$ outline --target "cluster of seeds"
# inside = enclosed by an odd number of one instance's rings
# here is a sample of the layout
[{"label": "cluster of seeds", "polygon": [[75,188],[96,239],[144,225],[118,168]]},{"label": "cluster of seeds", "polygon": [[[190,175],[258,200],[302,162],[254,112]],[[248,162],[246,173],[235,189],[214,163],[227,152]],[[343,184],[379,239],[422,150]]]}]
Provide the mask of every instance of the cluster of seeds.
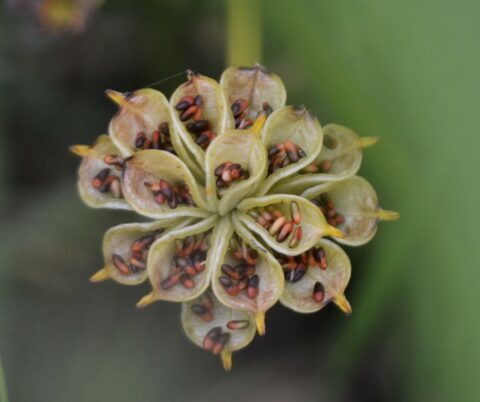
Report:
[{"label": "cluster of seeds", "polygon": [[258,260],[258,252],[247,245],[244,241],[240,241],[236,238],[232,238],[231,243],[230,253],[233,258],[240,262],[236,265],[223,264],[221,270],[223,274],[219,277],[219,281],[229,295],[234,297],[238,295],[241,291],[245,291],[248,298],[253,299],[258,295],[259,277],[256,273],[256,264]]},{"label": "cluster of seeds", "polygon": [[273,173],[277,170],[285,167],[292,163],[298,162],[298,160],[305,157],[306,155],[305,151],[291,140],[288,140],[284,142],[274,145],[268,148],[269,169],[269,173]]},{"label": "cluster of seeds", "polygon": [[118,254],[112,254],[112,262],[120,274],[126,276],[137,273],[146,268],[146,262],[149,249],[152,244],[161,234],[163,230],[157,230],[152,233],[141,237],[134,242],[131,246],[131,255],[127,262]]},{"label": "cluster of seeds", "polygon": [[202,235],[193,235],[177,241],[176,253],[171,260],[170,274],[162,281],[160,285],[163,290],[167,290],[179,283],[185,288],[190,289],[195,287],[194,277],[205,270],[207,251],[209,247],[208,240],[209,232]]},{"label": "cluster of seeds", "polygon": [[[313,163],[304,168],[303,170],[308,173],[328,173],[332,169],[333,165],[333,161],[328,159],[326,159],[319,163],[321,164]],[[324,135],[323,140],[323,146],[329,149],[334,149],[338,146],[337,140],[332,137],[328,135]]]},{"label": "cluster of seeds", "polygon": [[301,226],[302,216],[299,206],[296,202],[290,202],[290,211],[291,217],[289,220],[280,209],[269,207],[263,209],[253,210],[248,213],[255,219],[257,223],[266,228],[271,236],[276,236],[276,240],[281,243],[285,241],[290,237],[289,243],[289,247],[293,248],[297,246],[301,240],[303,235],[303,231]]},{"label": "cluster of seeds", "polygon": [[332,200],[327,193],[323,193],[316,199],[311,200],[311,202],[319,207],[326,218],[328,223],[332,226],[336,227],[345,222],[345,217],[339,213],[335,210],[335,206]]},{"label": "cluster of seeds", "polygon": [[215,169],[214,173],[217,178],[216,183],[217,188],[221,189],[230,187],[234,182],[247,179],[249,178],[249,172],[242,168],[241,164],[235,163],[229,161],[221,164]]},{"label": "cluster of seeds", "polygon": [[203,148],[204,150],[208,148],[209,144],[216,138],[216,134],[212,130],[212,125],[210,121],[202,118],[202,113],[203,97],[200,95],[195,96],[191,95],[186,95],[180,99],[180,101],[176,104],[175,108],[179,113],[180,119],[183,123],[192,120],[186,124],[186,128],[194,137],[196,144]]},{"label": "cluster of seeds", "polygon": [[[121,184],[119,176],[112,174],[112,169],[107,167],[100,170],[94,177],[92,181],[92,186],[97,190],[102,193],[110,192],[116,198],[122,198],[122,193]],[[104,156],[103,161],[104,163],[113,167],[118,171],[122,170],[124,165],[122,160],[119,156],[112,154],[108,154]]]},{"label": "cluster of seeds", "polygon": [[223,332],[221,326],[216,326],[218,327],[214,327],[208,331],[203,340],[203,348],[207,351],[211,351],[214,355],[218,355],[223,351],[231,336],[229,332]]},{"label": "cluster of seeds", "polygon": [[[327,257],[323,247],[314,247],[297,256],[288,256],[281,254],[276,254],[277,259],[283,268],[285,279],[289,282],[295,283],[301,280],[304,276],[309,268],[317,267],[325,271],[328,267]],[[313,299],[318,302],[322,302],[324,300],[325,290],[323,284],[317,281],[314,286],[312,294]]]},{"label": "cluster of seeds", "polygon": [[152,132],[150,139],[149,139],[144,131],[138,132],[135,138],[134,145],[137,150],[148,149],[154,149],[163,150],[175,154],[171,139],[168,123],[164,122],[159,125],[158,129]]},{"label": "cluster of seeds", "polygon": [[[237,129],[247,129],[253,126],[254,120],[247,118],[247,110],[250,104],[248,100],[242,98],[238,98],[235,102],[232,103],[231,108],[232,113],[234,117],[235,127]],[[272,108],[268,102],[263,102],[262,107],[267,116],[273,112]]]},{"label": "cluster of seeds", "polygon": [[160,179],[159,183],[144,182],[144,185],[153,193],[155,202],[159,204],[163,204],[167,202],[170,208],[175,209],[179,205],[183,205],[194,206],[195,204],[192,197],[188,187],[186,184],[180,185],[174,185],[163,179]]}]

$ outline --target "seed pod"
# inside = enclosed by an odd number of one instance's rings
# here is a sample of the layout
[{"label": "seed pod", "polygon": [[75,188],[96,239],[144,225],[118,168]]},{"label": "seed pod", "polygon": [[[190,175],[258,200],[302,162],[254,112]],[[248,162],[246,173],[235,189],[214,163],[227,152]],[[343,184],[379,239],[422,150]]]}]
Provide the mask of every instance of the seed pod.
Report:
[{"label": "seed pod", "polygon": [[[207,251],[206,258],[206,268],[200,272],[196,272],[192,277],[185,272],[185,267],[182,267],[177,264],[179,254],[178,243],[189,245],[191,241],[189,236],[196,236],[197,240],[205,236],[209,237],[209,243],[214,245],[220,235],[222,237],[221,228],[221,224],[217,223],[218,218],[214,215],[206,219],[193,224],[176,229],[170,230],[150,247],[149,256],[147,264],[148,277],[152,287],[152,291],[141,299],[136,306],[143,307],[157,300],[179,301],[183,301],[198,297],[205,291],[209,284],[211,276],[211,264],[209,261],[213,258],[212,247]],[[164,280],[175,273],[179,274],[180,283],[167,289],[161,286]],[[210,230],[215,226],[213,232]],[[193,249],[192,253],[198,251]]]},{"label": "seed pod", "polygon": [[71,151],[77,155],[82,157],[82,161],[78,173],[78,187],[81,198],[87,205],[93,208],[103,208],[132,210],[132,208],[121,195],[121,187],[120,183],[116,183],[112,189],[111,185],[113,179],[110,180],[108,187],[103,191],[99,191],[110,173],[114,179],[119,173],[104,161],[105,156],[110,155],[119,155],[120,151],[107,135],[100,135],[92,146],[78,145],[71,147]]},{"label": "seed pod", "polygon": [[[343,235],[340,230],[327,224],[326,220],[318,207],[312,203],[301,197],[290,195],[268,195],[268,196],[245,199],[237,206],[238,211],[236,213],[241,223],[264,240],[270,247],[279,252],[286,255],[297,255],[311,248],[321,237],[328,236],[336,236],[340,237]],[[293,236],[298,236],[298,233],[294,233],[292,221],[283,226],[281,231],[275,236],[270,235],[267,229],[252,218],[248,212],[255,208],[270,207],[274,210],[279,210],[285,216],[291,215],[291,202],[297,203],[298,210],[302,217],[301,224],[301,237],[297,244],[291,243]]]},{"label": "seed pod", "polygon": [[[222,134],[226,128],[230,127],[234,124],[229,121],[229,116],[225,96],[217,82],[209,78],[190,71],[188,73],[188,81],[178,87],[172,96],[170,102],[174,124],[188,151],[194,158],[197,165],[204,169],[205,165],[205,151],[196,141],[187,128],[188,122],[193,116],[197,123],[203,120],[207,121],[211,131],[217,135]],[[188,109],[180,113],[175,108],[185,96],[191,96],[196,97],[200,95],[201,105],[198,102],[192,106],[198,114],[194,116],[195,113],[187,113]]]},{"label": "seed pod", "polygon": [[[191,170],[195,177],[201,179],[204,175],[190,155],[185,146],[182,142],[177,129],[174,126],[168,101],[162,93],[156,90],[149,88],[144,88],[136,91],[123,94],[119,92],[111,90],[106,91],[107,96],[115,102],[119,107],[119,111],[111,120],[109,127],[109,133],[113,141],[121,151],[123,156],[129,156],[136,152],[140,148],[145,149],[145,140],[152,144],[152,136],[154,132],[162,128],[165,136],[165,123],[168,128],[168,136],[173,147],[165,146],[159,148],[169,152],[173,151],[178,154]],[[143,141],[138,137],[138,133],[143,133]]]},{"label": "seed pod", "polygon": [[122,275],[114,265],[111,257],[115,254],[121,257],[127,264],[131,258],[142,259],[141,263],[145,264],[148,259],[148,254],[153,243],[164,234],[168,233],[173,228],[179,229],[191,223],[191,219],[171,219],[169,220],[161,221],[137,224],[137,223],[118,225],[108,230],[105,234],[103,240],[103,251],[105,266],[91,277],[91,282],[99,282],[110,278],[117,282],[127,285],[136,285],[145,281],[147,277],[147,271],[144,269],[137,269],[136,272],[131,272],[127,275]]},{"label": "seed pod", "polygon": [[324,248],[328,264],[328,269],[324,270],[320,269],[317,264],[313,266],[309,265],[305,274],[302,278],[296,281],[286,281],[285,288],[280,299],[280,303],[293,310],[302,313],[312,313],[320,310],[332,300],[347,315],[351,314],[351,308],[344,294],[346,288],[350,279],[351,271],[350,261],[343,249],[334,243],[325,239],[323,239],[315,244],[315,247]]},{"label": "seed pod", "polygon": [[[254,318],[253,314],[246,311],[232,309],[224,305],[208,290],[203,297],[208,297],[212,302],[213,319],[207,322],[203,318],[192,311],[192,305],[197,305],[201,304],[201,298],[194,299],[182,304],[182,310],[181,319],[184,330],[187,336],[197,345],[207,350],[213,351],[215,343],[223,344],[223,349],[221,355],[225,370],[230,370],[232,362],[231,357],[231,353],[248,345],[253,339],[255,335],[255,331]],[[209,340],[205,341],[209,332],[213,342]],[[216,347],[220,350],[220,345]],[[225,334],[220,338],[221,334]],[[213,330],[215,328],[221,328]]]},{"label": "seed pod", "polygon": [[323,134],[321,126],[317,118],[314,116],[304,107],[295,108],[291,106],[287,106],[275,111],[268,119],[262,132],[262,140],[268,150],[273,146],[284,144],[285,148],[285,157],[284,161],[286,165],[271,173],[262,185],[259,191],[259,195],[265,195],[275,184],[281,180],[291,176],[313,162],[318,156],[322,148]]},{"label": "seed pod", "polygon": [[[124,196],[138,213],[153,218],[161,219],[185,216],[190,217],[205,217],[209,215],[206,201],[204,188],[197,183],[185,164],[177,157],[164,151],[154,150],[139,151],[126,162],[122,180]],[[177,186],[183,188],[187,186],[192,200],[196,205],[192,206],[187,203],[177,205],[176,198],[172,198],[172,190],[171,186]],[[156,199],[152,184],[159,183],[168,183],[159,187],[162,195],[168,202],[159,203]]]},{"label": "seed pod", "polygon": [[[350,177],[356,174],[360,167],[362,159],[363,149],[372,145],[378,141],[378,137],[360,137],[354,132],[346,127],[335,124],[330,124],[323,127],[324,136],[329,138],[328,143],[335,142],[336,146],[334,148],[323,146],[321,151],[307,170],[310,172],[317,170],[317,173],[299,174],[293,177],[286,178],[275,185],[270,192],[279,193],[289,193],[300,194],[310,188],[326,182],[336,182]],[[322,165],[326,160],[329,166]],[[326,167],[328,172],[323,171]]]},{"label": "seed pod", "polygon": [[[238,130],[230,130],[215,140],[208,149],[206,155],[206,184],[207,198],[210,206],[216,207],[220,214],[224,215],[236,206],[240,200],[254,193],[259,186],[266,175],[267,161],[265,149],[257,135],[253,133],[243,133],[239,134]],[[250,172],[250,177],[244,180],[240,180],[220,193],[222,197],[218,198],[216,168],[228,162],[238,164],[246,171]]]},{"label": "seed pod", "polygon": [[[255,314],[258,332],[262,335],[265,331],[264,318],[266,311],[276,303],[282,292],[284,284],[284,277],[281,267],[272,255],[259,243],[249,233],[235,218],[234,213],[233,222],[236,234],[240,241],[229,242],[233,235],[233,225],[223,239],[216,246],[218,258],[213,265],[212,289],[219,300],[225,305],[235,309],[247,310]],[[219,278],[224,275],[221,268],[223,264],[227,264],[240,274],[239,281],[232,280],[236,288],[233,292],[231,288],[222,285]],[[252,257],[248,252],[233,253],[231,245],[242,248],[243,243],[247,249],[254,249],[257,253],[254,259],[255,263],[254,267],[243,262],[239,264],[238,258],[247,253]],[[258,276],[259,284],[256,297],[249,298],[247,294],[248,285],[253,276]]]},{"label": "seed pod", "polygon": [[280,78],[274,74],[268,71],[262,66],[258,64],[252,67],[231,67],[224,71],[220,81],[222,88],[226,95],[228,104],[231,112],[237,116],[243,115],[241,121],[251,120],[255,121],[259,112],[265,111],[264,102],[273,110],[277,110],[285,105],[286,97],[286,93],[284,85]]},{"label": "seed pod", "polygon": [[[347,245],[356,246],[363,245],[373,238],[377,230],[378,222],[382,220],[391,220],[398,219],[399,215],[397,212],[383,210],[379,205],[379,201],[376,192],[369,182],[360,176],[354,176],[343,181],[330,183],[310,188],[302,195],[309,199],[317,199],[326,193],[333,204],[337,217],[335,220],[336,226],[347,235],[343,238],[335,239],[339,242]],[[339,213],[341,217],[339,222],[338,218]]]}]

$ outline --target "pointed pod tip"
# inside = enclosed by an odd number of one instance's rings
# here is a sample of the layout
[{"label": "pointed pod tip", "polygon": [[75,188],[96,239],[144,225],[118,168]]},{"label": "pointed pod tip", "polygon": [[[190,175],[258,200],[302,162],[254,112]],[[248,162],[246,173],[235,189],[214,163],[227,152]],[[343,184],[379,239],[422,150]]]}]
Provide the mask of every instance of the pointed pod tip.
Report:
[{"label": "pointed pod tip", "polygon": [[255,317],[257,330],[258,334],[261,336],[265,335],[265,313],[261,312],[258,312]]},{"label": "pointed pod tip", "polygon": [[111,89],[107,89],[106,91],[105,89],[105,94],[114,102],[118,105],[121,106],[126,103],[126,98],[124,94],[120,92]]},{"label": "pointed pod tip", "polygon": [[343,293],[342,295],[338,295],[333,298],[333,301],[338,307],[342,311],[349,317],[352,313],[352,308],[349,302]]},{"label": "pointed pod tip", "polygon": [[389,221],[394,220],[396,220],[400,218],[400,214],[397,212],[393,211],[389,211],[381,209],[380,209],[378,213],[378,218],[381,220]]},{"label": "pointed pod tip", "polygon": [[379,141],[380,137],[374,136],[370,136],[368,137],[361,137],[359,141],[360,143],[361,148],[366,148],[371,146],[375,144]]},{"label": "pointed pod tip", "polygon": [[344,238],[348,235],[346,233],[339,229],[333,226],[329,225],[326,231],[326,235],[333,237],[340,238]]},{"label": "pointed pod tip", "polygon": [[252,134],[257,135],[255,136],[260,137],[261,133],[266,121],[267,117],[268,117],[266,112],[261,112],[256,119],[254,125],[248,130],[247,131]]},{"label": "pointed pod tip", "polygon": [[223,365],[224,370],[227,371],[231,371],[232,365],[232,351],[229,349],[224,349],[221,354],[221,358]]},{"label": "pointed pod tip", "polygon": [[136,305],[137,308],[143,308],[153,303],[156,299],[155,294],[152,292],[141,298],[140,300]]},{"label": "pointed pod tip", "polygon": [[70,152],[71,152],[76,155],[82,157],[89,155],[90,151],[90,147],[86,145],[74,145],[69,147]]},{"label": "pointed pod tip", "polygon": [[95,283],[101,282],[106,280],[110,278],[110,273],[104,268],[102,268],[102,269],[98,271],[93,275],[90,278],[90,282]]}]

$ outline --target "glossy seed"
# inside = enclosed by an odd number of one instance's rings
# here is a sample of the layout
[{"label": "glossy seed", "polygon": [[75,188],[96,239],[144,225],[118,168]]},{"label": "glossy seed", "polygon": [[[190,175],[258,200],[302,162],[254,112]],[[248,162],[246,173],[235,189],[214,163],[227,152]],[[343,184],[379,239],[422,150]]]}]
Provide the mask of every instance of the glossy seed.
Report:
[{"label": "glossy seed", "polygon": [[189,289],[193,289],[191,288],[195,287],[195,283],[193,279],[187,274],[182,274],[180,277],[181,284],[186,288]]},{"label": "glossy seed", "polygon": [[211,352],[215,355],[217,355],[221,353],[228,342],[230,338],[230,333],[226,332],[224,332],[219,335],[216,339],[216,341]]},{"label": "glossy seed", "polygon": [[324,287],[321,282],[316,282],[313,289],[313,293],[312,296],[315,301],[319,303],[323,302],[323,301],[325,297],[325,291]]},{"label": "glossy seed", "polygon": [[239,293],[240,290],[238,286],[239,285],[233,284],[230,286],[225,288],[225,290],[229,296],[236,297]]},{"label": "glossy seed", "polygon": [[291,211],[293,222],[298,225],[299,224],[300,224],[302,219],[302,215],[299,207],[297,203],[296,202],[292,202],[290,205],[291,207]]},{"label": "glossy seed", "polygon": [[179,282],[180,278],[180,274],[175,273],[166,277],[161,283],[160,285],[163,290],[167,290],[171,288]]},{"label": "glossy seed", "polygon": [[289,221],[284,224],[282,228],[278,234],[277,239],[278,242],[283,242],[289,235],[292,231],[294,227],[294,225],[292,221]]},{"label": "glossy seed", "polygon": [[307,266],[306,268],[305,264],[299,264],[295,270],[292,272],[294,272],[291,281],[295,283],[302,279],[306,272]]},{"label": "glossy seed", "polygon": [[191,308],[192,312],[197,315],[205,321],[208,322],[212,321],[214,317],[213,316],[212,312],[202,304],[195,304],[191,306]]},{"label": "glossy seed", "polygon": [[227,328],[233,330],[239,330],[247,328],[249,325],[250,324],[248,320],[232,320],[226,323]]},{"label": "glossy seed", "polygon": [[248,285],[249,281],[249,277],[246,275],[240,278],[237,283],[237,287],[239,291],[246,289]]},{"label": "glossy seed", "polygon": [[303,234],[302,228],[300,227],[296,227],[298,228],[295,228],[291,239],[289,243],[289,247],[292,248],[296,247],[300,242],[302,238]]},{"label": "glossy seed", "polygon": [[143,250],[151,245],[155,239],[155,235],[145,235],[140,238],[132,244],[131,249],[132,252],[139,252]]},{"label": "glossy seed", "polygon": [[273,235],[277,234],[280,230],[285,224],[286,222],[286,218],[282,216],[280,217],[278,217],[272,224],[269,229],[269,234],[273,236]]},{"label": "glossy seed", "polygon": [[112,254],[112,261],[114,265],[117,269],[122,275],[128,275],[130,274],[130,270],[128,266],[120,255],[116,254]]},{"label": "glossy seed", "polygon": [[204,293],[201,297],[200,295],[200,301],[202,305],[206,307],[209,311],[212,311],[214,309],[214,305],[213,301],[209,295],[205,294]]},{"label": "glossy seed", "polygon": [[227,276],[223,275],[219,277],[219,281],[222,285],[223,287],[227,288],[232,286],[233,284],[232,280]]},{"label": "glossy seed", "polygon": [[253,299],[257,296],[258,292],[259,280],[259,276],[255,274],[249,280],[249,282],[246,290],[248,298]]},{"label": "glossy seed", "polygon": [[207,332],[203,340],[203,348],[208,351],[212,350],[218,338],[222,332],[221,327],[214,327]]},{"label": "glossy seed", "polygon": [[317,249],[315,253],[315,259],[318,263],[320,268],[323,270],[327,269],[328,265],[327,264],[327,260],[325,250],[322,248],[324,247],[321,247]]},{"label": "glossy seed", "polygon": [[231,266],[227,264],[223,264],[221,268],[221,271],[230,278],[236,280],[240,279],[240,275],[238,271],[234,270]]}]

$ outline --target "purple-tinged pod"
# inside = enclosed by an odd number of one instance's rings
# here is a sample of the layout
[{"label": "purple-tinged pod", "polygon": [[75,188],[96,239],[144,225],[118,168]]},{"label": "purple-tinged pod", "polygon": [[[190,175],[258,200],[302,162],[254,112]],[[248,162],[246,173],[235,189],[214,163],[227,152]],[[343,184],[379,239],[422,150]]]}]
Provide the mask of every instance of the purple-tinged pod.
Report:
[{"label": "purple-tinged pod", "polygon": [[120,151],[107,135],[102,135],[97,138],[94,144],[90,146],[84,145],[76,145],[71,147],[71,152],[83,158],[78,173],[78,187],[81,198],[87,205],[93,208],[105,208],[130,210],[132,209],[124,197],[121,181],[121,173],[123,161],[120,155]]},{"label": "purple-tinged pod", "polygon": [[331,182],[312,187],[305,191],[302,196],[308,199],[320,208],[329,223],[345,233],[345,237],[334,239],[340,243],[352,246],[359,246],[364,244],[371,240],[376,233],[378,226],[378,222],[382,220],[395,220],[399,218],[398,212],[384,210],[380,207],[377,195],[371,184],[365,179],[359,176],[355,176],[338,182]]},{"label": "purple-tinged pod", "polygon": [[171,230],[151,245],[147,266],[148,276],[153,290],[140,300],[137,306],[143,307],[157,300],[164,300],[178,302],[190,300],[200,296],[207,288],[210,282],[212,269],[212,261],[217,258],[217,244],[225,233],[226,228],[218,219],[217,215],[212,215],[211,217],[189,226]]},{"label": "purple-tinged pod", "polygon": [[[253,314],[246,311],[238,310],[228,307],[219,301],[211,291],[206,291],[203,295],[198,298],[182,303],[181,322],[186,335],[196,345],[221,357],[225,371],[231,370],[232,364],[232,353],[245,347],[252,341],[255,335],[255,322]],[[209,299],[212,316],[212,320],[206,321],[199,315],[196,312],[195,306],[205,305],[205,298]]]},{"label": "purple-tinged pod", "polygon": [[[316,249],[323,249],[326,257],[327,265],[327,269],[322,269],[319,265],[311,263],[310,251],[306,252],[307,257],[300,255],[293,258],[291,264],[288,256],[282,255],[275,255],[284,267],[286,280],[284,290],[281,296],[280,301],[283,305],[299,313],[313,313],[320,310],[331,302],[335,303],[345,314],[350,315],[352,312],[351,306],[345,296],[345,290],[349,282],[351,274],[351,266],[349,258],[342,248],[330,241],[323,239],[314,244]],[[304,270],[304,273],[299,280],[298,275],[294,275],[300,270]]]},{"label": "purple-tinged pod", "polygon": [[278,193],[289,193],[300,194],[307,189],[325,182],[339,181],[355,175],[358,171],[362,161],[363,149],[373,145],[378,141],[378,137],[360,137],[355,132],[348,128],[337,124],[329,124],[323,127],[323,146],[319,154],[312,163],[306,166],[297,176],[284,179],[273,187],[271,192]]},{"label": "purple-tinged pod", "polygon": [[179,134],[186,149],[191,153],[197,164],[203,171],[205,168],[205,152],[213,140],[222,134],[226,128],[231,128],[233,124],[229,118],[225,96],[218,82],[200,74],[188,71],[188,81],[179,86],[172,95],[170,101],[170,107],[174,124]]},{"label": "purple-tinged pod", "polygon": [[342,231],[328,224],[319,208],[304,198],[298,196],[282,194],[244,199],[238,206],[238,220],[252,232],[258,236],[275,251],[288,255],[296,255],[307,250],[323,237],[328,236],[340,237],[344,235]]},{"label": "purple-tinged pod", "polygon": [[122,180],[125,197],[131,205],[139,214],[157,219],[163,219],[183,217],[196,217],[200,218],[209,216],[204,187],[198,184],[186,165],[176,156],[168,152],[156,150],[145,150],[137,152],[125,162]]},{"label": "purple-tinged pod", "polygon": [[262,185],[259,191],[258,195],[265,195],[274,184],[281,180],[292,176],[316,160],[322,148],[323,140],[323,134],[321,126],[317,118],[310,113],[305,107],[301,107],[295,108],[291,106],[286,106],[274,112],[268,119],[262,131],[262,141],[268,151],[268,177]]},{"label": "purple-tinged pod", "polygon": [[109,126],[109,133],[112,139],[121,151],[124,157],[130,156],[137,151],[147,149],[156,149],[166,151],[178,155],[187,165],[197,179],[203,180],[203,173],[181,140],[179,133],[174,124],[168,100],[161,92],[150,88],[144,88],[131,92],[123,93],[112,90],[106,90],[107,96],[120,106],[117,113],[111,120]]},{"label": "purple-tinged pod", "polygon": [[169,220],[157,221],[145,223],[134,223],[118,225],[108,230],[105,234],[103,240],[103,251],[105,266],[89,279],[93,282],[98,282],[110,279],[125,285],[136,285],[145,281],[148,277],[146,268],[148,260],[148,256],[151,245],[159,238],[169,232],[169,230],[176,230],[194,222],[192,219],[171,219]]},{"label": "purple-tinged pod", "polygon": [[267,157],[265,148],[256,133],[233,130],[228,130],[225,134],[214,140],[206,152],[206,185],[207,199],[211,207],[216,209],[220,215],[224,215],[236,207],[239,202],[256,191],[266,176],[267,168]]},{"label": "purple-tinged pod", "polygon": [[276,75],[270,72],[258,63],[252,67],[230,67],[224,71],[220,80],[220,84],[225,94],[228,104],[230,117],[234,120],[234,125],[236,129],[247,129],[252,126],[260,113],[265,112],[268,116],[274,111],[284,106],[286,101],[286,91],[282,80]]}]

